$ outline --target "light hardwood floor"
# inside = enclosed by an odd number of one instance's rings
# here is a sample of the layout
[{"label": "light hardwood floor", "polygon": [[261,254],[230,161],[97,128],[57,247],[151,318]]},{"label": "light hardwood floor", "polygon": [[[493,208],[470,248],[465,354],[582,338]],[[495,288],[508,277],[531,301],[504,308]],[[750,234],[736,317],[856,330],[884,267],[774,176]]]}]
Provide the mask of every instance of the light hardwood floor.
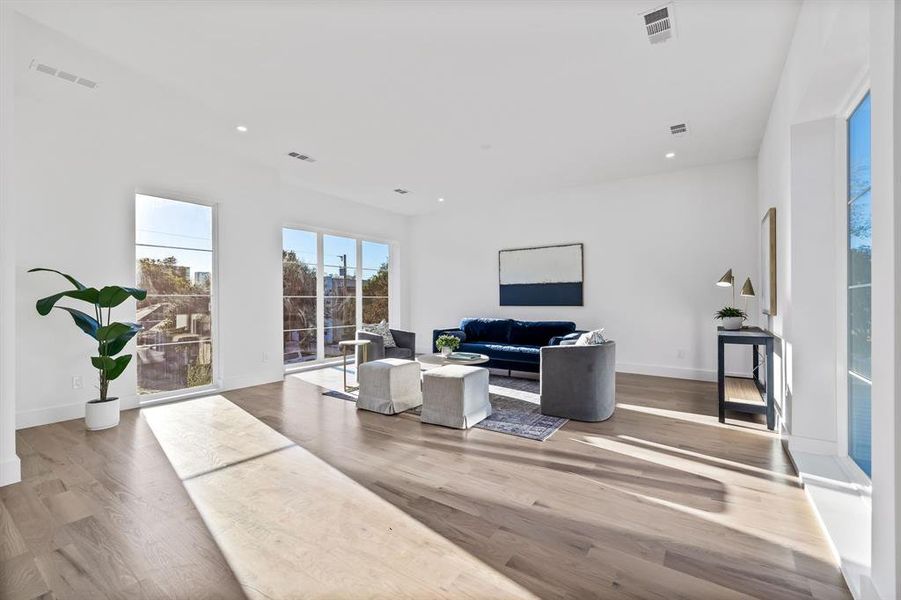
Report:
[{"label": "light hardwood floor", "polygon": [[[354,566],[361,533],[342,524],[358,522],[360,501],[369,506],[377,496],[388,502],[379,512],[420,537],[430,550],[411,555],[417,536],[405,537],[403,543],[381,543],[384,553],[431,576],[432,588],[395,587],[395,595],[497,597],[529,594],[551,598],[850,598],[779,440],[755,419],[717,424],[715,384],[620,374],[617,381],[617,411],[611,420],[597,424],[571,422],[543,443],[476,429],[461,431],[423,425],[413,416],[390,417],[357,411],[352,403],[320,395],[321,389],[297,377],[222,395],[289,440],[285,465],[297,464],[294,473],[260,467],[262,460],[224,460],[221,448],[196,465],[173,458],[181,475],[175,472],[147,423],[155,417],[130,410],[118,429],[88,434],[78,421],[19,431],[18,440],[25,481],[0,490],[0,597],[240,598],[248,576],[265,554],[235,552],[227,521],[216,519],[210,503],[248,496],[270,475],[272,486],[267,501],[302,508],[306,497],[330,560],[317,561],[315,552],[296,553],[303,559],[274,566],[267,576],[324,581],[359,578],[372,581],[372,596],[403,576],[392,572],[364,575]],[[299,473],[312,472],[324,498],[347,497],[357,512],[315,512],[315,494],[279,483]],[[212,465],[222,474],[214,495],[198,500],[207,526],[185,489]],[[191,455],[170,450],[179,435],[159,433],[172,457]],[[252,478],[236,466],[258,463]],[[327,588],[301,585],[312,598]]]}]

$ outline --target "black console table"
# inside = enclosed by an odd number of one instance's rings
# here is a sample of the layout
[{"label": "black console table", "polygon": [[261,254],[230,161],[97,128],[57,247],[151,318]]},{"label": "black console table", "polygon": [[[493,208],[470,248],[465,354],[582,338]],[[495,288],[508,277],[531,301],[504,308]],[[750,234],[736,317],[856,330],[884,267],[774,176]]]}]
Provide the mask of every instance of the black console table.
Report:
[{"label": "black console table", "polygon": [[[725,422],[725,411],[730,410],[748,413],[765,414],[768,429],[773,430],[775,426],[775,404],[773,390],[773,362],[774,334],[758,327],[745,327],[739,330],[728,330],[718,327],[718,410],[719,422]],[[751,382],[761,396],[762,403],[733,401],[727,400],[727,385],[724,361],[726,344],[753,345],[753,350]],[[760,368],[759,349],[762,345],[765,349],[765,386],[761,381],[759,375]],[[729,378],[742,382],[746,378]]]}]

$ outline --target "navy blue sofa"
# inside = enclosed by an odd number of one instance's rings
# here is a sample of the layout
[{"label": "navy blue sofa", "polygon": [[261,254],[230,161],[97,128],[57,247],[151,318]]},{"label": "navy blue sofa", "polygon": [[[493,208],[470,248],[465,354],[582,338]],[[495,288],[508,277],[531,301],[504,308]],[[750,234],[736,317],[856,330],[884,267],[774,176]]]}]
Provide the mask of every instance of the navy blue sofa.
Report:
[{"label": "navy blue sofa", "polygon": [[457,337],[462,341],[457,351],[485,354],[491,359],[486,366],[492,368],[530,372],[540,372],[540,347],[545,346],[555,346],[568,337],[576,337],[583,332],[576,329],[575,323],[567,321],[522,321],[510,319],[463,318],[457,328],[437,329],[433,331],[433,352],[437,352],[435,342],[439,336],[447,334]]}]

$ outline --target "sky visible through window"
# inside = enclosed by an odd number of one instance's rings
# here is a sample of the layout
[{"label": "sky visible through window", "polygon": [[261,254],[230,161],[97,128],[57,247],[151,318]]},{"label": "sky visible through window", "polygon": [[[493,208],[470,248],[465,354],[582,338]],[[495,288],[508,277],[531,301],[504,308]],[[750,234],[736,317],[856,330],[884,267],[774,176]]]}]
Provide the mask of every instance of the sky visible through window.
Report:
[{"label": "sky visible through window", "polygon": [[[190,267],[191,277],[197,272],[212,272],[212,211],[210,207],[186,202],[180,202],[137,194],[136,199],[136,244],[144,246],[141,256],[160,259],[174,256],[180,265]],[[147,246],[163,246],[157,248]]]}]

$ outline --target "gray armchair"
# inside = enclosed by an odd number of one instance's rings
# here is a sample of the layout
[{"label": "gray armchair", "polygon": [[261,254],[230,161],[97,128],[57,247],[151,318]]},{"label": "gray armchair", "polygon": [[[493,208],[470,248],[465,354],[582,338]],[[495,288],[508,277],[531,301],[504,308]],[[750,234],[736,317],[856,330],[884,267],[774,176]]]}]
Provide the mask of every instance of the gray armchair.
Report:
[{"label": "gray armchair", "polygon": [[606,420],[613,414],[615,407],[615,342],[609,341],[599,345],[580,346],[572,345],[548,346],[540,348],[540,409],[542,414],[576,420],[593,422]]},{"label": "gray armchair", "polygon": [[[415,333],[394,329],[390,329],[391,332],[397,346],[393,348],[385,348],[384,344],[384,340],[381,335],[357,330],[356,335],[356,340],[366,340],[370,341],[366,355],[367,361],[378,360],[386,358],[395,358],[413,360],[415,356]],[[362,351],[357,350],[356,363],[359,364],[361,359]]]}]

